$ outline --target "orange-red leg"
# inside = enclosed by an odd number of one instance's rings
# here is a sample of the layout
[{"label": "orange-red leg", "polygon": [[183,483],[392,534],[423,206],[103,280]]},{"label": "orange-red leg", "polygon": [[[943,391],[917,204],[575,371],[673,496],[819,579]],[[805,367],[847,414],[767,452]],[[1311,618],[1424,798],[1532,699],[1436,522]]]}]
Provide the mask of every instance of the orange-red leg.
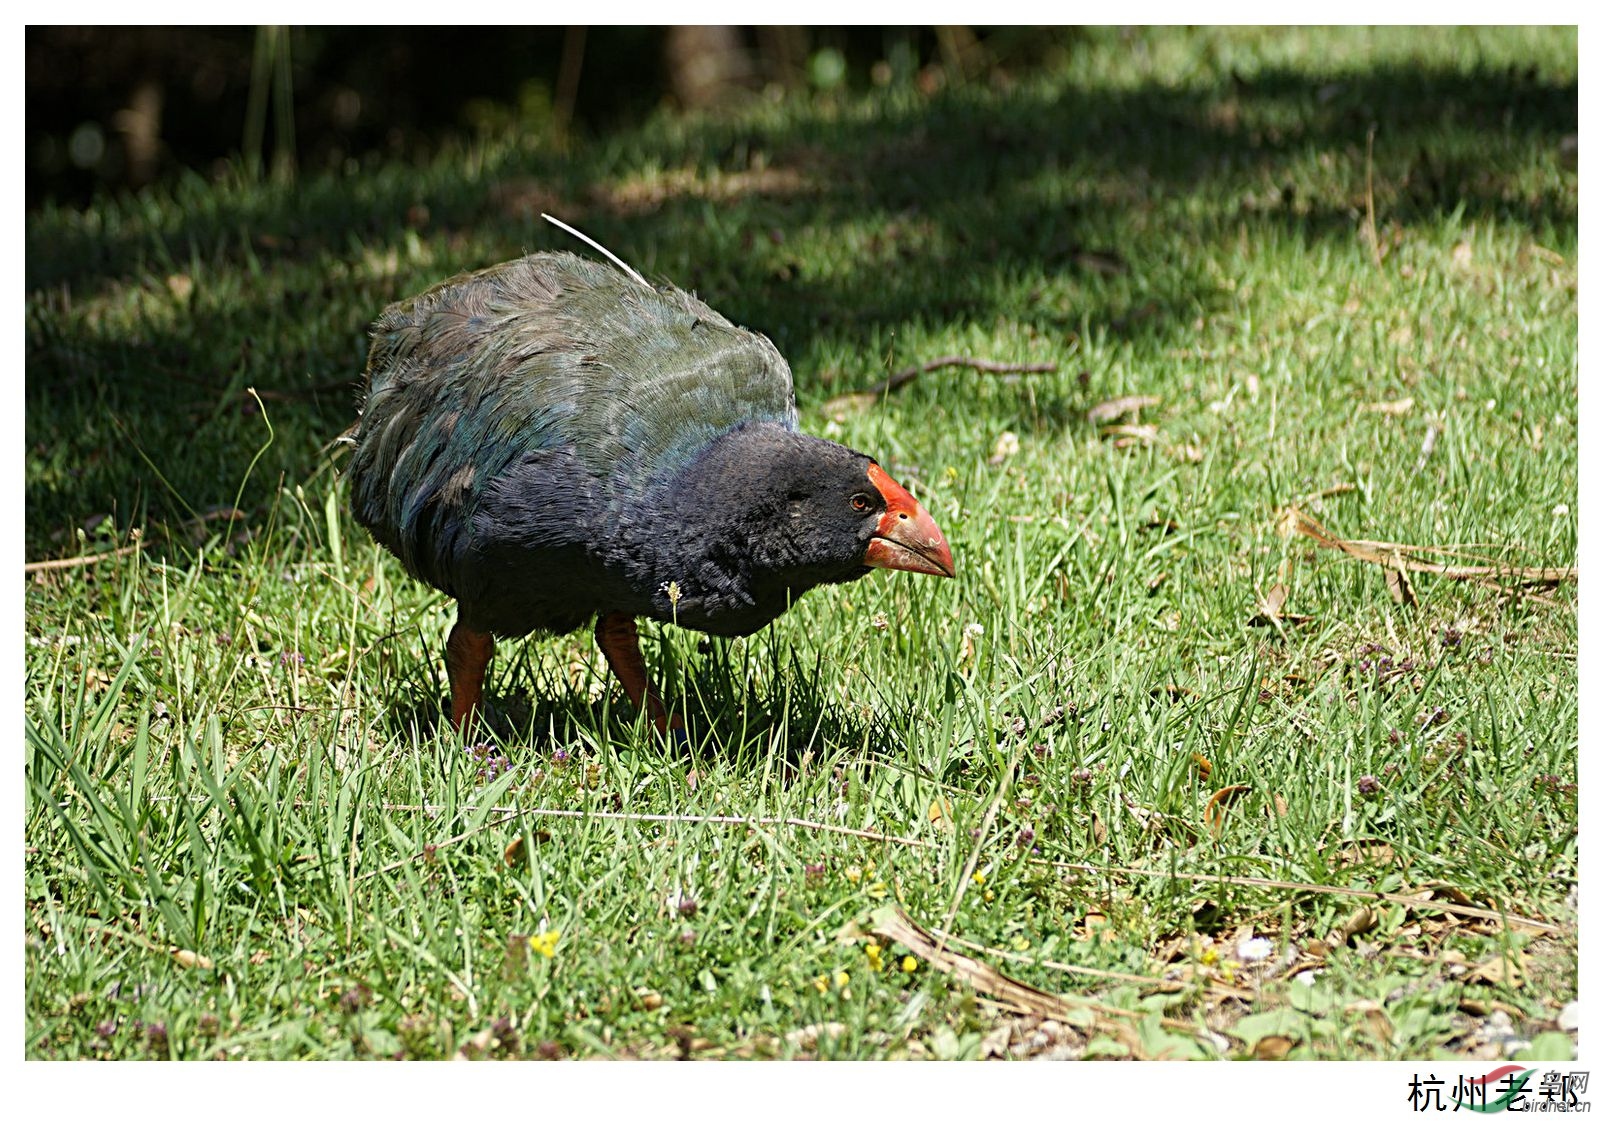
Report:
[{"label": "orange-red leg", "polygon": [[682,731],[683,725],[679,717],[669,715],[647,672],[639,647],[637,630],[633,617],[619,612],[598,616],[595,632],[596,639],[609,665],[619,678],[631,702],[637,711],[644,709],[659,734],[669,730]]},{"label": "orange-red leg", "polygon": [[472,716],[480,712],[486,670],[494,652],[494,635],[469,629],[459,620],[450,631],[446,646],[447,667],[452,703],[452,722],[459,732],[465,732]]}]

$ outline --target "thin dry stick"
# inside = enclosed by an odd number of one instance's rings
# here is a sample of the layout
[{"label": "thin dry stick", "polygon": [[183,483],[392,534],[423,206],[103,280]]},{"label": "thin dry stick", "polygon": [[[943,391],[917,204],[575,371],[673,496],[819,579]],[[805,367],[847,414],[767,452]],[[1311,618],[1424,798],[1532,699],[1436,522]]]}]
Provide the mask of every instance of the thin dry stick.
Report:
[{"label": "thin dry stick", "polygon": [[96,563],[137,553],[142,547],[142,543],[136,542],[135,544],[112,551],[77,557],[25,563],[25,575],[50,571],[63,570]]},{"label": "thin dry stick", "polygon": [[956,355],[951,355],[938,358],[903,369],[863,391],[865,395],[877,396],[893,391],[909,383],[924,373],[940,368],[953,367],[964,367],[982,372],[1007,374],[1018,373],[1055,373],[1058,367],[1052,363],[1015,363],[1001,362]]},{"label": "thin dry stick", "polygon": [[1003,973],[992,966],[949,949],[944,940],[939,940],[928,930],[913,920],[899,906],[888,905],[876,913],[870,927],[871,933],[906,948],[936,968],[952,973],[1014,1012],[1066,1021],[1070,1019],[1071,1003],[1060,996],[1037,988]]},{"label": "thin dry stick", "polygon": [[1399,551],[1406,549],[1430,550],[1428,547],[1409,547],[1403,544],[1371,540],[1342,540],[1294,506],[1284,512],[1282,520],[1295,532],[1310,538],[1326,548],[1335,549],[1359,560],[1386,568],[1433,574],[1452,580],[1498,581],[1505,580],[1536,584],[1553,584],[1578,580],[1577,567],[1519,567],[1505,564],[1479,565],[1459,565],[1428,562],[1402,557]]},{"label": "thin dry stick", "polygon": [[[873,934],[901,945],[936,968],[955,975],[1001,1006],[1019,1014],[1050,1018],[1074,1024],[1070,1010],[1077,1007],[1108,1016],[1141,1019],[1149,1015],[1107,1005],[1095,999],[1050,993],[1016,979],[985,963],[948,949],[947,939],[955,946],[974,949],[985,949],[944,932],[937,938],[936,933],[916,922],[900,906],[888,905],[876,912],[869,929]],[[1202,1027],[1177,1019],[1161,1017],[1158,1022],[1166,1028],[1201,1035]]]},{"label": "thin dry stick", "polygon": [[1090,873],[1105,872],[1208,883],[1232,884],[1282,890],[1351,896],[1386,901],[1405,906],[1450,911],[1461,916],[1521,926],[1556,934],[1572,934],[1570,928],[1504,912],[1422,897],[1354,888],[1244,876],[1210,875],[1137,868],[1126,866],[1042,861],[1044,865],[1060,870],[1070,870]]}]

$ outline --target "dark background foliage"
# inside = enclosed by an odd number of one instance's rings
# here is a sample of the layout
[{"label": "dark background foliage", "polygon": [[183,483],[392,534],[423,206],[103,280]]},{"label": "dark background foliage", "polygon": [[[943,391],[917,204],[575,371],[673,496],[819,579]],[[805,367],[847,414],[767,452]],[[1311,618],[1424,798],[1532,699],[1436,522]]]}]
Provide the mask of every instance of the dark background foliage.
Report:
[{"label": "dark background foliage", "polygon": [[220,174],[231,161],[292,157],[304,170],[340,169],[361,158],[426,159],[446,138],[519,126],[554,142],[628,127],[661,106],[698,109],[801,87],[848,88],[909,79],[939,86],[949,70],[1006,82],[1009,71],[1038,64],[1073,41],[1073,29],[857,28],[472,27],[364,28],[32,27],[26,32],[28,203],[48,199],[83,202],[97,189],[136,188],[184,169]]}]

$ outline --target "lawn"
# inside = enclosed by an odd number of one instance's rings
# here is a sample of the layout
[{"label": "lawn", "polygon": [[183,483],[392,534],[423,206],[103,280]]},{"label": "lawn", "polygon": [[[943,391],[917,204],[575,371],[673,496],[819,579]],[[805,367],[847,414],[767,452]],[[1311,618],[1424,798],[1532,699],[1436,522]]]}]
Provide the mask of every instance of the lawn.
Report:
[{"label": "lawn", "polygon": [[[424,165],[375,163],[286,184],[195,177],[131,197],[29,213],[26,232],[26,549],[25,702],[26,1052],[32,1058],[1572,1058],[1577,962],[1577,50],[1574,29],[1187,30],[1086,31],[1046,67],[986,81],[796,95],[716,117],[659,116],[637,130],[558,149],[517,133],[466,141]],[[771,628],[740,642],[643,625],[646,657],[697,736],[692,754],[666,748],[634,715],[587,633],[503,644],[488,692],[518,736],[469,750],[440,721],[451,601],[413,581],[351,521],[330,440],[352,420],[368,324],[385,306],[457,271],[572,242],[541,211],[577,224],[650,277],[672,280],[775,342],[793,367],[804,428],[874,454],[931,509],[954,547],[956,579],[885,575],[810,594]],[[855,396],[900,370],[951,355],[1036,371],[935,367],[881,395]]]}]

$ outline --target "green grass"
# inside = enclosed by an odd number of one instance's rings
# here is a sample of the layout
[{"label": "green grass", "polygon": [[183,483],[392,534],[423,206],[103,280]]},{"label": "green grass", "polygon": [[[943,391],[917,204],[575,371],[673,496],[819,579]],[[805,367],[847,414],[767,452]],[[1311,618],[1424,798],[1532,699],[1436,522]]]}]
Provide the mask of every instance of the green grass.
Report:
[{"label": "green grass", "polygon": [[[1128,1056],[1507,1059],[1485,1022],[1501,1009],[1536,1059],[1573,1055],[1556,1015],[1576,995],[1577,641],[1574,586],[1520,591],[1414,574],[1412,604],[1395,600],[1381,569],[1280,531],[1292,503],[1342,538],[1461,547],[1522,567],[1576,562],[1577,178],[1561,143],[1576,127],[1577,55],[1573,30],[1089,31],[1055,65],[1004,84],[786,101],[715,119],[663,119],[562,155],[507,141],[464,148],[425,168],[375,166],[282,187],[200,182],[27,217],[27,546],[30,560],[109,552],[142,530],[141,551],[26,578],[26,1042],[37,1058],[628,1057]],[[646,273],[672,279],[775,341],[793,364],[805,427],[878,455],[931,509],[954,545],[955,581],[890,575],[811,595],[767,632],[735,643],[650,627],[647,657],[702,737],[687,760],[643,734],[586,634],[503,645],[490,694],[522,730],[495,776],[438,725],[450,602],[413,582],[355,526],[321,446],[349,422],[367,322],[385,305],[455,271],[570,242],[537,219],[542,208],[579,224]],[[865,932],[885,905],[1011,957],[986,959],[1077,1004],[1067,1025],[1010,1024],[972,984]],[[928,373],[865,412],[822,406],[903,366],[949,353],[1057,365],[1055,374]],[[1162,398],[1123,434],[1087,422],[1095,404],[1134,393]],[[1270,959],[1238,965],[1237,943],[1256,934],[1274,945]],[[1434,904],[1379,902],[1329,888],[1434,896]],[[1276,584],[1287,586],[1278,624],[1255,614]]]}]

